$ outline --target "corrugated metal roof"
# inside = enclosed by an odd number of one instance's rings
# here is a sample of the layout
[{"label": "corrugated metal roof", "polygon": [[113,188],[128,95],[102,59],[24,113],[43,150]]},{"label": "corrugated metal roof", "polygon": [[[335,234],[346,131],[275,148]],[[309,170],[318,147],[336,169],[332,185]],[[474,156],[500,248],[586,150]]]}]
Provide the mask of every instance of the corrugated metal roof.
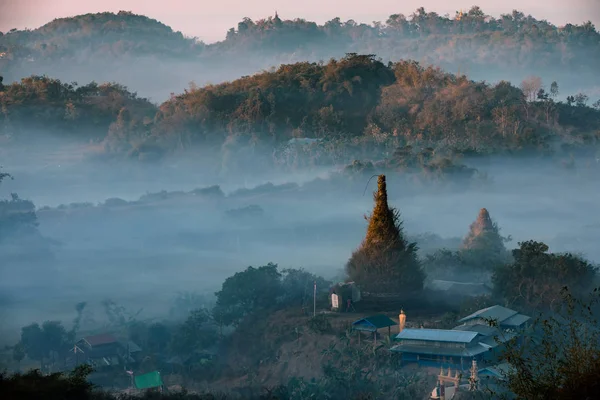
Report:
[{"label": "corrugated metal roof", "polygon": [[497,305],[495,305],[490,307],[482,309],[470,315],[459,320],[459,322],[465,322],[476,318],[489,319],[497,320],[498,323],[501,323],[511,317],[518,313],[516,311]]},{"label": "corrugated metal roof", "polygon": [[397,345],[390,348],[390,351],[402,353],[445,356],[454,357],[474,357],[489,350],[483,346],[479,345],[463,348],[441,347],[423,346]]},{"label": "corrugated metal roof", "polygon": [[397,325],[397,323],[386,316],[381,314],[367,317],[356,321],[352,323],[354,329],[358,329],[362,328],[365,330],[374,330],[383,328]]},{"label": "corrugated metal roof", "polygon": [[137,344],[132,341],[120,341],[119,343],[123,349],[127,350],[128,349],[130,353],[132,353],[141,352],[142,350]]},{"label": "corrugated metal roof", "polygon": [[482,335],[487,336],[488,336],[500,333],[499,332],[497,328],[491,326],[478,324],[474,324],[476,325],[461,325],[453,328],[453,330],[466,331],[476,332]]},{"label": "corrugated metal roof", "polygon": [[492,347],[496,347],[499,343],[504,343],[513,338],[517,336],[516,334],[508,332],[501,332],[503,333],[498,332],[498,334],[481,339],[481,343],[482,342]]},{"label": "corrugated metal roof", "polygon": [[521,314],[517,314],[513,316],[503,321],[502,320],[502,325],[512,327],[518,327],[522,325],[524,323],[531,319],[531,317]]},{"label": "corrugated metal roof", "polygon": [[105,344],[113,343],[117,342],[117,338],[111,334],[100,334],[98,335],[88,336],[83,338],[84,340],[92,346],[97,346]]},{"label": "corrugated metal roof", "polygon": [[496,378],[504,380],[509,373],[510,373],[513,368],[510,364],[506,363],[495,365],[480,369],[478,372],[479,375],[490,375]]},{"label": "corrugated metal roof", "polygon": [[396,340],[413,340],[432,341],[443,342],[466,343],[471,343],[478,334],[478,332],[454,330],[430,329],[405,329],[396,336]]}]

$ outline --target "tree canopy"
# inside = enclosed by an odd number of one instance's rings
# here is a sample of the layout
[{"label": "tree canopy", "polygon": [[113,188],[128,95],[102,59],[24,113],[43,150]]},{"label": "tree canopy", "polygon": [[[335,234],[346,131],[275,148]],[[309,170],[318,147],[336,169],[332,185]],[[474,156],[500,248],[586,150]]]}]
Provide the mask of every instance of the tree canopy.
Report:
[{"label": "tree canopy", "polygon": [[269,263],[267,265],[256,268],[250,266],[245,271],[239,272],[228,278],[224,282],[220,291],[215,293],[217,300],[213,313],[214,317],[217,321],[226,325],[235,324],[239,323],[245,316],[259,309],[267,309],[276,304],[278,298],[281,294],[280,280],[281,276],[276,264]]},{"label": "tree canopy", "polygon": [[582,302],[581,296],[565,288],[561,291],[559,302],[552,315],[541,316],[534,321],[524,340],[511,340],[506,342],[506,346],[501,356],[502,361],[509,363],[512,367],[503,374],[503,385],[518,397],[535,400],[550,399],[590,399],[600,397],[600,383],[598,379],[600,372],[600,350],[598,316],[598,289],[593,290],[591,298]]},{"label": "tree canopy", "polygon": [[255,70],[295,60],[316,60],[342,56],[346,52],[374,52],[387,59],[394,60],[411,58],[448,68],[465,70],[485,67],[493,73],[506,69],[521,71],[543,68],[555,72],[564,71],[575,79],[577,74],[592,77],[599,59],[599,34],[591,21],[559,27],[516,10],[496,18],[489,16],[477,5],[467,11],[444,16],[420,7],[409,15],[394,13],[384,21],[368,24],[334,18],[321,25],[300,18],[282,19],[277,16],[255,20],[245,18],[227,32],[225,40],[209,45],[190,38],[153,19],[128,12],[88,14],[57,19],[35,30],[15,30],[0,36],[0,52],[5,52],[4,61],[12,75],[22,69],[37,65],[41,66],[62,61],[91,66],[96,62],[117,61],[137,56],[152,58],[158,63],[164,62],[164,58],[176,58],[200,64],[227,66],[240,57],[245,57],[249,68]]},{"label": "tree canopy", "polygon": [[501,266],[495,270],[492,278],[495,294],[505,299],[509,304],[530,309],[550,309],[560,303],[562,289],[566,286],[572,293],[580,293],[590,289],[596,275],[597,267],[581,257],[568,253],[549,253],[549,247],[544,243],[532,241],[519,242],[519,248],[512,251],[514,261]]},{"label": "tree canopy", "polygon": [[316,283],[320,293],[331,284],[324,279],[301,269],[285,269],[279,272],[277,264],[270,263],[257,268],[250,266],[245,270],[237,273],[225,280],[220,291],[216,293],[217,301],[212,313],[215,322],[227,325],[238,325],[246,316],[261,312],[269,312],[282,307],[306,307],[309,303],[312,304],[314,283]]},{"label": "tree canopy", "polygon": [[[117,84],[89,84],[82,86],[43,76],[33,76],[5,86],[0,95],[0,133],[16,141],[30,131],[43,136],[48,130],[77,139],[102,141],[107,154],[138,157],[197,146],[215,150],[242,160],[238,148],[287,149],[276,152],[272,162],[300,162],[310,156],[318,163],[348,162],[360,155],[375,158],[388,153],[390,168],[423,168],[431,177],[449,169],[466,177],[473,175],[474,170],[453,164],[451,154],[472,151],[483,154],[527,151],[545,154],[560,151],[594,152],[600,140],[600,111],[582,104],[560,102],[545,96],[528,102],[523,91],[505,81],[494,85],[476,82],[410,61],[386,65],[371,55],[349,54],[343,58],[326,64],[305,62],[283,65],[276,69],[222,84],[193,87],[157,106]],[[286,145],[289,140],[297,137],[320,139],[307,147],[304,155]]]}]

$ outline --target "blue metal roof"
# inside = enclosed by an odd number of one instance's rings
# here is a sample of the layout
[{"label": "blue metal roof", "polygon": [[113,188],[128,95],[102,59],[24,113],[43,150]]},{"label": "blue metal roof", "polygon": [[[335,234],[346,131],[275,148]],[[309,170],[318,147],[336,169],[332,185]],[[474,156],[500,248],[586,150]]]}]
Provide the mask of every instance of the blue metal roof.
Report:
[{"label": "blue metal roof", "polygon": [[504,380],[510,373],[514,371],[513,367],[507,363],[504,363],[496,365],[487,367],[479,370],[478,374],[483,376],[490,375],[496,378]]},{"label": "blue metal roof", "polygon": [[473,341],[473,339],[479,335],[479,333],[470,331],[447,330],[437,329],[405,329],[396,336],[396,340],[419,340],[426,341],[464,343],[469,343]]},{"label": "blue metal roof", "polygon": [[531,317],[521,314],[517,314],[513,316],[503,321],[502,320],[502,325],[505,326],[514,327],[518,327],[522,325],[524,323],[531,319]]},{"label": "blue metal roof", "polygon": [[466,331],[476,332],[482,335],[488,336],[500,333],[497,328],[488,325],[476,324],[473,325],[461,325],[453,328],[453,330]]},{"label": "blue metal roof", "polygon": [[472,346],[467,348],[453,348],[426,346],[397,345],[390,348],[390,351],[400,353],[404,353],[426,355],[432,355],[452,357],[474,357],[489,351],[486,347],[479,345]]},{"label": "blue metal roof", "polygon": [[377,330],[383,328],[397,325],[397,323],[388,317],[384,315],[373,315],[353,322],[353,329],[358,330],[376,331]]},{"label": "blue metal roof", "polygon": [[498,305],[495,305],[490,307],[479,310],[472,314],[457,321],[462,323],[476,318],[489,319],[495,320],[500,323],[517,314],[517,311],[512,310]]}]

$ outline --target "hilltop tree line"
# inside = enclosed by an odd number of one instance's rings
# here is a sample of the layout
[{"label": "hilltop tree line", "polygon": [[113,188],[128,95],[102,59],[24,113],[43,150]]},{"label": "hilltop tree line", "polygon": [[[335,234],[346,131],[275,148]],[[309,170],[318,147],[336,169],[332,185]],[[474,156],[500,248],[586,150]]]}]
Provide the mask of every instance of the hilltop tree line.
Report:
[{"label": "hilltop tree line", "polygon": [[600,104],[589,107],[590,101],[584,94],[569,96],[566,102],[557,100],[560,89],[556,82],[546,83],[535,77],[528,78],[518,88],[504,81],[494,85],[469,80],[463,75],[455,75],[411,61],[385,64],[372,55],[349,54],[342,58],[325,63],[301,62],[218,85],[194,86],[157,107],[118,84],[90,84],[83,86],[46,77],[34,76],[0,88],[0,130],[15,139],[33,130],[49,130],[71,133],[75,137],[103,143],[106,153],[139,157],[149,153],[163,154],[167,151],[203,146],[226,154],[240,148],[259,150],[281,148],[292,138],[304,137],[321,139],[310,148],[314,156],[323,158],[322,154],[329,154],[328,163],[334,162],[339,152],[351,148],[360,153],[378,157],[407,145],[419,148],[467,150],[484,153],[526,151],[549,153],[562,150],[595,151],[600,136]]},{"label": "hilltop tree line", "polygon": [[257,20],[245,18],[227,32],[225,40],[209,45],[188,37],[155,20],[129,12],[89,14],[55,20],[37,29],[19,31],[15,29],[0,35],[0,52],[6,53],[0,61],[16,73],[19,66],[61,60],[84,64],[89,59],[124,59],[134,56],[154,57],[160,63],[166,57],[213,65],[241,55],[258,55],[273,65],[292,61],[328,59],[333,56],[340,57],[347,51],[375,52],[390,60],[410,58],[450,68],[461,65],[465,68],[486,66],[498,70],[509,67],[525,70],[540,68],[569,70],[569,74],[587,73],[588,77],[600,60],[599,34],[592,23],[570,24],[559,27],[516,10],[496,18],[489,16],[479,6],[451,15],[440,15],[420,7],[409,15],[394,13],[385,21],[368,24],[334,18],[322,25],[302,19],[284,20],[277,15]]}]

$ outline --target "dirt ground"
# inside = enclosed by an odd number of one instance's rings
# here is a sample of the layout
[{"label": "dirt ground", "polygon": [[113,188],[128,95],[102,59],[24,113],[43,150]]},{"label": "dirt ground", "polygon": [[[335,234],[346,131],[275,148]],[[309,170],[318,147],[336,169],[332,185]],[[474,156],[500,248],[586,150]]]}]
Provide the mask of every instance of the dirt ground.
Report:
[{"label": "dirt ground", "polygon": [[[239,367],[247,363],[248,372],[236,377],[227,377],[204,387],[219,390],[245,385],[250,382],[266,387],[271,387],[288,382],[290,378],[318,379],[323,375],[322,366],[327,349],[335,345],[340,346],[342,336],[349,335],[352,345],[358,345],[358,332],[350,332],[352,322],[371,315],[373,313],[343,313],[323,312],[331,325],[331,330],[325,333],[316,332],[307,327],[308,317],[298,310],[282,310],[271,315],[263,326],[255,328],[261,331],[259,335],[250,336],[245,329],[238,333],[241,337],[232,337],[233,348],[227,356],[225,362],[232,370],[240,371]],[[408,328],[432,325],[437,317],[419,318],[412,319],[408,316],[406,324]],[[256,339],[265,344],[266,351],[253,354],[248,342]],[[389,329],[385,328],[378,333],[378,341],[386,341]],[[373,336],[362,332],[361,341],[363,345],[373,341]],[[260,356],[257,369],[251,367],[252,355]],[[391,328],[391,339],[399,333],[397,325]],[[383,313],[395,321],[398,322],[398,316],[393,313]],[[431,374],[440,373],[432,370]],[[407,365],[406,369],[413,369]]]}]

